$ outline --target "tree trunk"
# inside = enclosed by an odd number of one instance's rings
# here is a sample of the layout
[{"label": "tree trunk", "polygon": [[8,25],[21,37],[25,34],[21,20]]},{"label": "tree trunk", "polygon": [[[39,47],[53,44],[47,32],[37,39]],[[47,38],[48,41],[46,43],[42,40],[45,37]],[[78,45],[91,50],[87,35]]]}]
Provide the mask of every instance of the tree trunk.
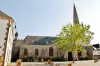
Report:
[{"label": "tree trunk", "polygon": [[72,51],[73,63],[74,61],[74,51]]},{"label": "tree trunk", "polygon": [[73,63],[74,61],[74,53],[72,54],[73,56]]}]

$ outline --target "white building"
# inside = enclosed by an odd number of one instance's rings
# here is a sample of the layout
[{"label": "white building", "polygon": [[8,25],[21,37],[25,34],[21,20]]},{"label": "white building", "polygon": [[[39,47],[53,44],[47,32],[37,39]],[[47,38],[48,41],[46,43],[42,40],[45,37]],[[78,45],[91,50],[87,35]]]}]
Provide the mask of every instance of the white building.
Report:
[{"label": "white building", "polygon": [[14,28],[15,24],[14,26],[14,19],[13,21],[12,17],[10,17],[1,11],[0,12],[0,57],[3,57],[2,64],[3,65],[0,65],[1,66],[7,66],[7,63],[10,63],[11,59],[11,55],[13,42],[15,35]]}]

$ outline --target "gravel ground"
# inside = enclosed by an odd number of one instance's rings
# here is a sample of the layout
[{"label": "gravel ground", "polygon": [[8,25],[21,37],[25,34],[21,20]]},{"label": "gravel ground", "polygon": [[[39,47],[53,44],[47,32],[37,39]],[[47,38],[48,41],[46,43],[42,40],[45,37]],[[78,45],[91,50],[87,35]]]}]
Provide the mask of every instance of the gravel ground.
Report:
[{"label": "gravel ground", "polygon": [[[99,59],[98,63],[94,63],[94,61],[93,60],[90,60],[86,61],[75,61],[75,64],[74,62],[72,66],[100,66],[100,61]],[[52,65],[45,65],[45,63],[35,62],[24,62],[23,61],[22,66],[50,66]],[[53,62],[55,64],[53,66],[56,66],[56,64],[59,64],[59,66],[66,66],[68,65],[66,64],[70,62]],[[16,63],[11,63],[11,66],[16,66]]]}]

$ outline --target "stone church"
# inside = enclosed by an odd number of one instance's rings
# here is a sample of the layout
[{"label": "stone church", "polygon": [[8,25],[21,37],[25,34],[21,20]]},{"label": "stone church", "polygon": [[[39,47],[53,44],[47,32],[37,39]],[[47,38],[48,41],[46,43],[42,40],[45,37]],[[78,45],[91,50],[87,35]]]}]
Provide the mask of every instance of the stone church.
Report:
[{"label": "stone church", "polygon": [[[14,47],[12,57],[13,58],[12,61],[15,60],[17,60],[19,57],[24,56],[31,56],[35,58],[37,55],[37,57],[46,58],[52,58],[50,57],[59,58],[64,58],[68,60],[72,60],[72,53],[70,52],[64,52],[60,50],[57,49],[56,46],[55,47],[53,43],[52,45],[52,41],[56,39],[57,37],[42,36],[25,36],[27,37],[23,40],[19,40],[15,41],[14,45],[13,49]],[[76,52],[74,56],[74,59],[77,60],[78,60],[79,55],[80,56],[84,57],[88,56],[90,60],[91,59],[93,58],[93,49],[91,45],[89,46],[84,46],[86,50],[86,52]]]},{"label": "stone church", "polygon": [[[69,61],[70,61],[74,58],[74,60],[79,60],[79,56],[84,57],[88,57],[88,59],[93,59],[93,50],[92,45],[84,46],[83,46],[86,50],[86,52],[76,52],[75,51],[74,56],[73,58],[72,56],[72,52],[64,52],[60,50],[59,51],[53,43],[52,45],[52,41],[56,39],[58,37],[43,36],[26,36],[24,40],[17,40],[14,42],[12,54],[12,61],[14,61],[18,59],[19,57],[26,56],[30,56],[34,57],[38,56],[36,57],[49,58],[53,57],[56,58],[64,58]],[[80,23],[79,22],[78,17],[75,6],[74,4],[73,11],[73,25],[76,24]]]}]

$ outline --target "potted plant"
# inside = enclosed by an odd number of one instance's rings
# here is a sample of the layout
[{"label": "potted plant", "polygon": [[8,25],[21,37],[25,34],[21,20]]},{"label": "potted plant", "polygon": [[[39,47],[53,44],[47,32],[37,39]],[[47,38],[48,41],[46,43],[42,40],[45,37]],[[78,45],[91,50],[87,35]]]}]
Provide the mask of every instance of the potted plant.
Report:
[{"label": "potted plant", "polygon": [[68,66],[72,66],[72,63],[71,62],[66,65]]},{"label": "potted plant", "polygon": [[51,60],[48,59],[48,64],[51,64]]},{"label": "potted plant", "polygon": [[21,64],[22,60],[20,59],[18,59],[16,63],[16,66],[21,66]]}]

